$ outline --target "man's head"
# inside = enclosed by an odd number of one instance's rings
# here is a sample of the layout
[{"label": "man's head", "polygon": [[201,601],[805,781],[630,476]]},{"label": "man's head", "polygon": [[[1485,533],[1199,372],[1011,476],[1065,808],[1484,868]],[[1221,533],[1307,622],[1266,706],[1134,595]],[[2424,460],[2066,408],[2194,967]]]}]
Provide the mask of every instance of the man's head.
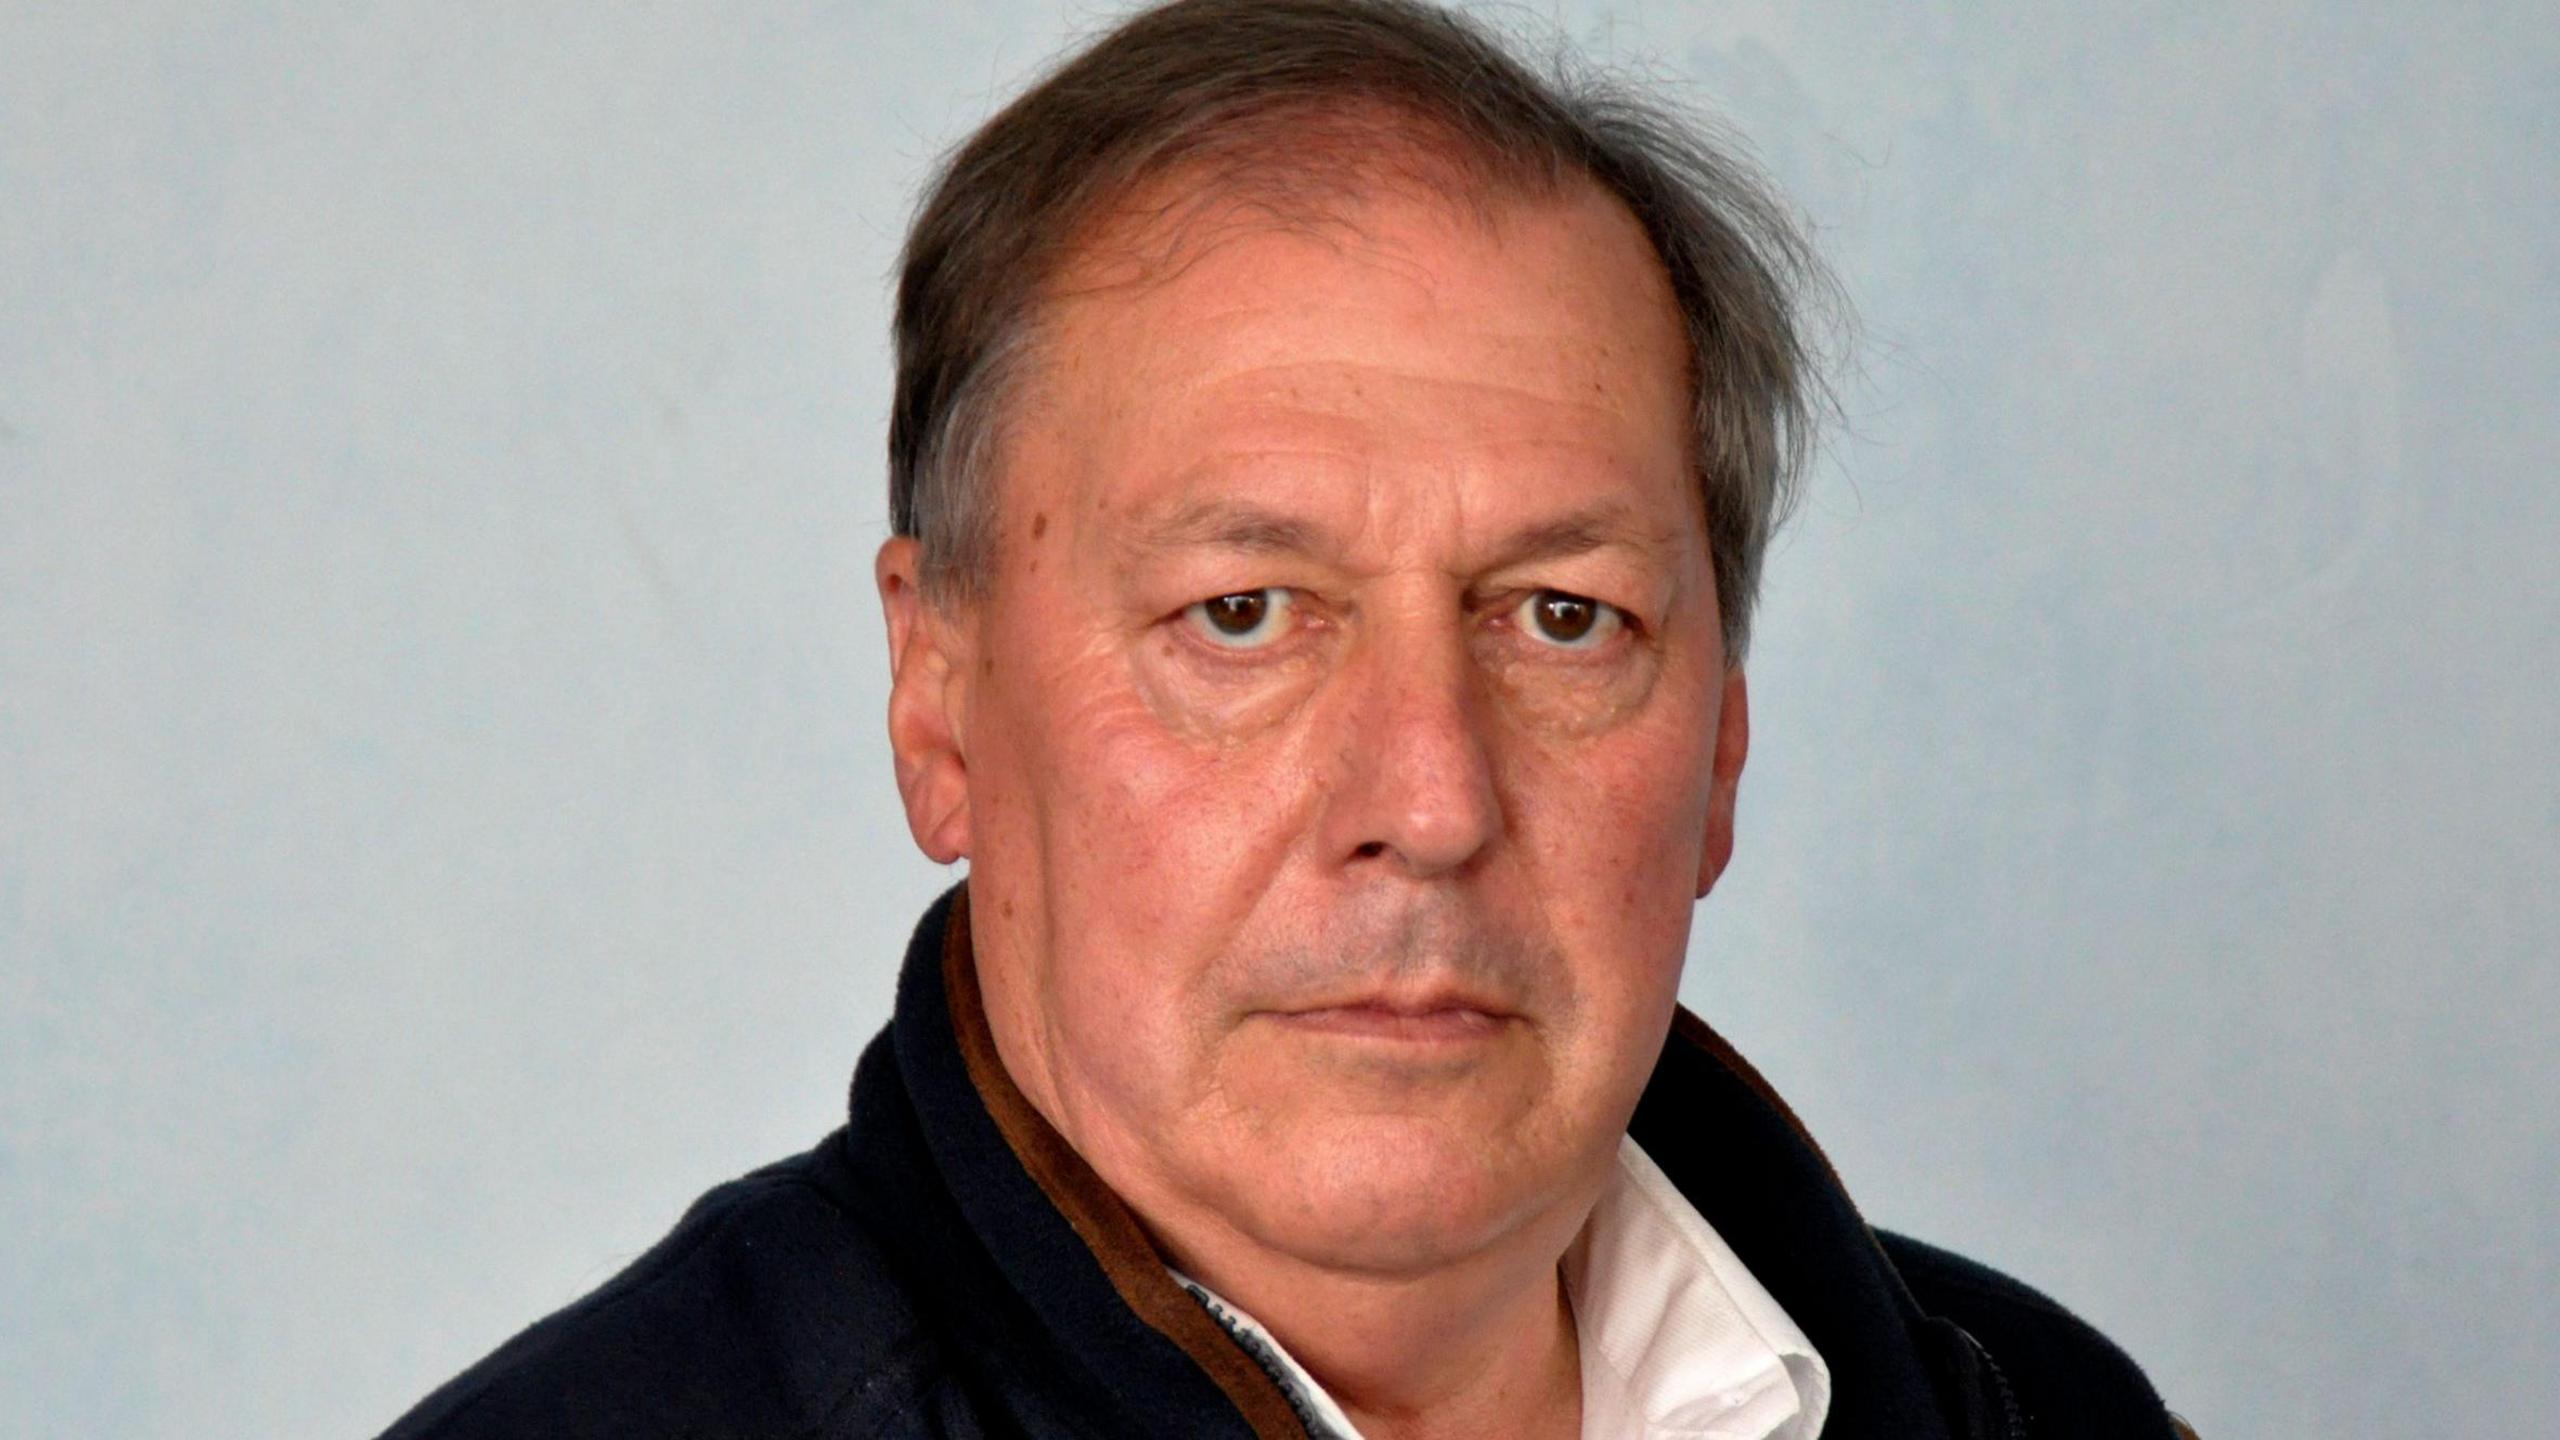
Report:
[{"label": "man's head", "polygon": [[1793,298],[1810,262],[1744,174],[1624,99],[1559,93],[1446,16],[1386,0],[1210,0],[1154,10],[1107,36],[998,117],[955,156],[916,223],[900,292],[893,539],[879,562],[897,666],[891,726],[912,827],[929,854],[970,860],[977,964],[999,1050],[1023,1091],[1186,1263],[1210,1269],[1239,1248],[1382,1278],[1463,1263],[1531,1233],[1562,1243],[1590,1203],[1668,1026],[1692,906],[1725,865],[1747,732],[1738,659],[1759,564],[1809,408]]}]

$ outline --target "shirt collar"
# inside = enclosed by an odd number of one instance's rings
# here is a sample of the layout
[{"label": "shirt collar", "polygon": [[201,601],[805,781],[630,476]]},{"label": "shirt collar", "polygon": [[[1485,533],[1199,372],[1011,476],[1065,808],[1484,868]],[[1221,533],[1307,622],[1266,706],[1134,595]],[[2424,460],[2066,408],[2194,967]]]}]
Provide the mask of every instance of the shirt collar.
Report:
[{"label": "shirt collar", "polygon": [[1575,1306],[1581,1361],[1585,1437],[1639,1436],[1659,1440],[1810,1440],[1819,1433],[1831,1400],[1828,1366],[1778,1302],[1631,1137],[1621,1141],[1615,1177],[1564,1260],[1565,1287]]},{"label": "shirt collar", "polygon": [[[1613,1177],[1561,1264],[1576,1320],[1582,1382],[1584,1440],[1810,1440],[1820,1432],[1830,1401],[1829,1369],[1794,1322],[1631,1137],[1622,1140]],[[1176,1273],[1182,1283],[1279,1382],[1318,1439],[1360,1440],[1340,1406],[1260,1323],[1194,1280]]]}]

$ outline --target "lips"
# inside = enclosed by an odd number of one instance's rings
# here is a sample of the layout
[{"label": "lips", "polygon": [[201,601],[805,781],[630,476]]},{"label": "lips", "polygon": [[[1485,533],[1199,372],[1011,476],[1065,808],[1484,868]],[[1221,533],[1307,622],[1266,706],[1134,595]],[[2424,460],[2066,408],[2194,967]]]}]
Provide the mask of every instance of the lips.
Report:
[{"label": "lips", "polygon": [[1458,995],[1364,996],[1343,1001],[1269,1012],[1275,1020],[1295,1030],[1353,1038],[1426,1043],[1451,1043],[1491,1037],[1517,1016],[1493,1001]]}]

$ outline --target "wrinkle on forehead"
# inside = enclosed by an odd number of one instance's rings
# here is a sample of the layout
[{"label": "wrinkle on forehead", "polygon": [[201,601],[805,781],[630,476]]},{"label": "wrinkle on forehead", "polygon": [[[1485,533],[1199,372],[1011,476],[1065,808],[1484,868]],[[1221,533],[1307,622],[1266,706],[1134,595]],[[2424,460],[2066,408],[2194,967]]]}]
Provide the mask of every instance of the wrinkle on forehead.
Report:
[{"label": "wrinkle on forehead", "polygon": [[[1523,205],[1479,224],[1438,206],[1382,197],[1361,216],[1360,234],[1317,234],[1259,223],[1225,224],[1189,243],[1180,264],[1064,293],[1052,304],[1044,330],[1052,343],[1050,382],[1070,381],[1095,362],[1123,368],[1149,360],[1166,373],[1142,377],[1166,388],[1150,401],[1232,386],[1239,401],[1263,400],[1302,419],[1369,407],[1384,389],[1423,384],[1499,402],[1488,414],[1497,422],[1518,402],[1579,407],[1615,414],[1649,397],[1626,392],[1627,360],[1652,350],[1686,409],[1687,345],[1668,282],[1633,217],[1593,186],[1586,194]],[[1301,245],[1329,250],[1345,263],[1311,270],[1286,254]],[[1628,262],[1593,268],[1589,251],[1615,248]],[[1514,248],[1524,252],[1488,275],[1484,257]],[[1223,263],[1211,290],[1193,272],[1214,259]],[[1166,326],[1165,303],[1181,289],[1179,328]],[[1450,230],[1473,230],[1454,250],[1441,244]],[[1272,240],[1282,243],[1234,254],[1240,242]],[[1455,253],[1464,263],[1435,266]]]},{"label": "wrinkle on forehead", "polygon": [[[1188,549],[1212,549],[1238,555],[1296,556],[1349,566],[1354,539],[1381,539],[1424,523],[1442,538],[1445,559],[1467,571],[1604,550],[1623,551],[1668,568],[1703,540],[1686,505],[1667,513],[1637,499],[1656,485],[1681,489],[1678,476],[1648,474],[1648,457],[1628,446],[1534,434],[1507,435],[1453,421],[1442,427],[1442,443],[1416,447],[1410,428],[1292,415],[1238,427],[1208,451],[1188,451],[1189,424],[1170,421],[1160,444],[1147,436],[1126,451],[1137,458],[1113,476],[1109,544],[1131,564]],[[1220,406],[1213,424],[1233,414]]]},{"label": "wrinkle on forehead", "polygon": [[[1572,476],[1612,486],[1674,487],[1691,507],[1686,336],[1664,273],[1636,219],[1595,184],[1545,199],[1521,199],[1495,213],[1452,209],[1433,198],[1379,193],[1316,232],[1213,206],[1173,269],[1137,268],[1060,296],[1043,316],[1043,345],[1018,404],[1011,481],[1119,530],[1155,504],[1202,485],[1319,505],[1330,529],[1400,530],[1437,510],[1444,539],[1474,529],[1470,549],[1569,508]],[[1520,482],[1539,492],[1533,516],[1500,499]],[[1507,513],[1467,522],[1483,501]],[[1502,477],[1491,491],[1476,483],[1487,466]]]},{"label": "wrinkle on forehead", "polygon": [[[1388,359],[1377,351],[1390,330],[1433,323],[1446,313],[1433,309],[1353,317],[1334,309],[1299,311],[1277,306],[1210,315],[1187,327],[1182,355],[1171,357],[1160,396],[1166,407],[1218,412],[1235,436],[1253,436],[1268,448],[1318,448],[1357,437],[1376,413],[1399,406],[1415,419],[1436,418],[1466,426],[1449,440],[1477,447],[1501,444],[1572,448],[1554,439],[1556,416],[1582,414],[1612,425],[1644,398],[1615,383],[1616,347],[1557,335],[1445,335],[1441,351]],[[1214,343],[1226,330],[1248,335],[1258,343],[1284,338],[1298,346],[1290,358],[1219,349]],[[1505,361],[1500,374],[1490,373],[1484,361],[1497,354]]]}]

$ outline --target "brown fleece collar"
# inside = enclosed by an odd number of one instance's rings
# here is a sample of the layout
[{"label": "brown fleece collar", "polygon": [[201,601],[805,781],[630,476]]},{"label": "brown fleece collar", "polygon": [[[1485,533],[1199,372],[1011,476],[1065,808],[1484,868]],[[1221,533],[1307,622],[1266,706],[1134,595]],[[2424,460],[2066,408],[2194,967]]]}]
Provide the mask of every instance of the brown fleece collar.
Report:
[{"label": "brown fleece collar", "polygon": [[1835,1167],[1793,1110],[1750,1062],[1702,1019],[1682,1005],[1675,1008],[1672,1031],[1673,1043],[1685,1041],[1699,1048],[1734,1075],[1777,1114],[1822,1164],[1835,1189],[1846,1192]]},{"label": "brown fleece collar", "polygon": [[1173,1279],[1164,1260],[1125,1205],[1022,1094],[1001,1061],[986,1017],[970,939],[968,890],[964,884],[952,903],[942,959],[953,1028],[966,1069],[986,1109],[1020,1163],[1089,1249],[1123,1302],[1146,1323],[1188,1354],[1223,1391],[1258,1436],[1270,1440],[1305,1440],[1307,1431],[1283,1391],[1198,1302]]}]

